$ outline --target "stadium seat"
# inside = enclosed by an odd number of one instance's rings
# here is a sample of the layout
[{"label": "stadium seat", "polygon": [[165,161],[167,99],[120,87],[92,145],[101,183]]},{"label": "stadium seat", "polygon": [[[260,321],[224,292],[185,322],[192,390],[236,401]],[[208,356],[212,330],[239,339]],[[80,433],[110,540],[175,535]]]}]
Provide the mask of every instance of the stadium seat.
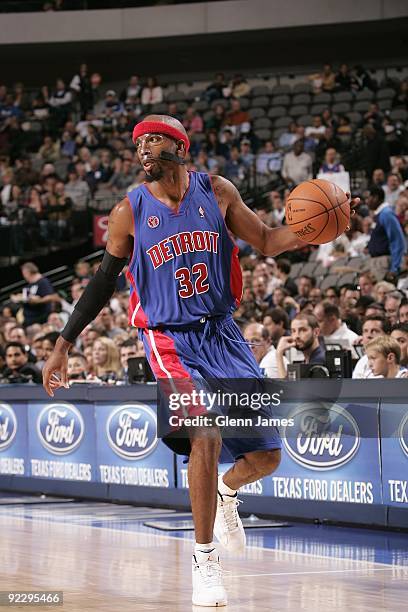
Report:
[{"label": "stadium seat", "polygon": [[350,102],[353,100],[353,96],[351,92],[344,91],[341,91],[333,94],[333,102],[337,103],[344,102]]},{"label": "stadium seat", "polygon": [[351,106],[349,102],[338,102],[332,105],[332,112],[335,113],[344,114],[351,111]]},{"label": "stadium seat", "polygon": [[265,85],[259,85],[254,87],[253,87],[251,91],[251,95],[254,97],[261,96],[269,96],[271,92],[270,91],[269,87]]},{"label": "stadium seat", "polygon": [[209,109],[209,105],[207,101],[205,100],[197,100],[199,101],[194,101],[192,105],[194,109],[200,112],[203,112],[208,110]]},{"label": "stadium seat", "polygon": [[277,128],[273,130],[273,137],[274,141],[278,141],[282,134],[283,134],[287,131],[286,128]]},{"label": "stadium seat", "polygon": [[361,256],[351,257],[348,263],[348,267],[349,266],[357,271],[360,271],[364,269],[364,264],[367,262],[368,258],[363,256]]},{"label": "stadium seat", "polygon": [[306,126],[312,125],[313,120],[313,116],[311,115],[303,115],[297,118],[297,124],[303,127],[308,127]]},{"label": "stadium seat", "polygon": [[377,103],[380,110],[383,111],[388,110],[392,108],[392,99],[382,99],[377,102]]},{"label": "stadium seat", "polygon": [[273,87],[271,91],[272,95],[280,95],[284,94],[286,95],[291,93],[291,87],[288,85],[277,85]]},{"label": "stadium seat", "polygon": [[175,91],[167,94],[166,99],[169,102],[178,102],[183,101],[186,99],[186,95],[184,92],[180,91]]},{"label": "stadium seat", "polygon": [[355,99],[356,101],[367,100],[372,100],[374,97],[374,92],[366,88],[362,90],[355,93]]},{"label": "stadium seat", "polygon": [[[314,270],[313,275],[315,278],[319,278],[324,276],[326,274],[327,270],[327,268],[320,263],[319,262]],[[317,255],[317,250],[316,253]],[[309,260],[310,262],[310,257]]]},{"label": "stadium seat", "polygon": [[195,88],[197,89],[191,89],[191,90],[187,92],[188,98],[188,99],[197,101],[202,98],[204,91],[205,90],[201,89]]},{"label": "stadium seat", "polygon": [[288,106],[290,103],[290,99],[289,95],[277,95],[272,97],[271,104],[272,106],[281,105],[283,105]]},{"label": "stadium seat", "polygon": [[262,108],[256,107],[258,108],[252,108],[248,110],[248,113],[251,120],[257,119],[258,118],[266,116],[264,115],[266,114],[264,109]]},{"label": "stadium seat", "polygon": [[356,272],[349,272],[338,276],[337,285],[339,287],[346,284],[355,284],[356,280],[358,276]]},{"label": "stadium seat", "polygon": [[352,124],[356,124],[360,122],[362,119],[362,114],[354,111],[347,113],[346,115],[349,119]]},{"label": "stadium seat", "polygon": [[269,97],[267,96],[257,96],[252,99],[252,103],[251,106],[254,107],[265,107],[265,108],[269,106]]},{"label": "stadium seat", "polygon": [[287,110],[285,107],[281,106],[274,106],[276,107],[271,107],[268,111],[267,115],[272,119],[283,116],[287,114]]},{"label": "stadium seat", "polygon": [[184,113],[187,109],[189,106],[188,102],[184,101],[180,101],[178,102],[177,103],[177,111],[181,113]]},{"label": "stadium seat", "polygon": [[294,94],[306,93],[310,93],[311,89],[311,87],[310,83],[306,82],[302,82],[294,85],[292,90]]},{"label": "stadium seat", "polygon": [[408,111],[405,109],[401,108],[401,109],[398,108],[393,110],[390,113],[390,118],[395,121],[406,121],[408,117]]},{"label": "stadium seat", "polygon": [[225,99],[215,99],[211,104],[211,108],[215,108],[218,105],[220,105],[223,106],[226,110],[229,106],[229,101]]},{"label": "stadium seat", "polygon": [[290,278],[297,278],[301,272],[304,264],[302,263],[304,262],[299,262],[292,265],[291,268],[289,275]]},{"label": "stadium seat", "polygon": [[330,103],[332,98],[330,93],[324,92],[320,92],[322,93],[316,94],[314,95],[313,100],[314,103],[328,104]]},{"label": "stadium seat", "polygon": [[241,109],[245,109],[244,110],[248,109],[250,105],[250,101],[249,98],[245,97],[241,97],[240,99],[239,97],[240,106],[241,104]]},{"label": "stadium seat", "polygon": [[297,117],[308,113],[308,106],[304,105],[296,105],[289,108],[288,111],[289,114],[294,117]]},{"label": "stadium seat", "polygon": [[338,275],[336,274],[329,274],[319,281],[320,282],[319,286],[322,291],[325,291],[328,287],[332,287],[337,285]]},{"label": "stadium seat", "polygon": [[274,126],[275,128],[282,127],[288,127],[289,125],[293,120],[293,118],[288,116],[286,117],[281,117],[276,120]]},{"label": "stadium seat", "polygon": [[302,275],[313,276],[314,271],[316,268],[318,264],[315,262],[311,262],[309,261],[305,263],[304,262],[303,267],[301,273]]},{"label": "stadium seat", "polygon": [[151,112],[159,114],[167,113],[168,106],[164,103],[156,103],[158,104],[153,104],[151,108]]},{"label": "stadium seat", "polygon": [[376,96],[377,100],[380,100],[388,98],[393,98],[395,95],[395,91],[394,89],[389,87],[385,87],[378,90]]},{"label": "stadium seat", "polygon": [[270,129],[272,125],[272,120],[266,117],[262,117],[254,120],[253,127],[255,130],[264,129]]},{"label": "stadium seat", "polygon": [[292,100],[292,104],[294,105],[307,104],[307,105],[311,103],[311,96],[308,94],[303,93],[293,96]]},{"label": "stadium seat", "polygon": [[313,115],[321,115],[328,107],[328,105],[326,104],[313,104],[310,109],[310,113]]},{"label": "stadium seat", "polygon": [[211,110],[207,110],[209,111],[204,112],[203,117],[204,122],[206,122],[213,118],[214,116],[214,112]]},{"label": "stadium seat", "polygon": [[364,113],[365,113],[369,110],[370,104],[370,102],[368,101],[359,101],[354,103],[353,111]]},{"label": "stadium seat", "polygon": [[271,130],[267,129],[258,129],[260,130],[255,130],[255,134],[257,138],[258,138],[263,142],[271,139],[272,135]]}]

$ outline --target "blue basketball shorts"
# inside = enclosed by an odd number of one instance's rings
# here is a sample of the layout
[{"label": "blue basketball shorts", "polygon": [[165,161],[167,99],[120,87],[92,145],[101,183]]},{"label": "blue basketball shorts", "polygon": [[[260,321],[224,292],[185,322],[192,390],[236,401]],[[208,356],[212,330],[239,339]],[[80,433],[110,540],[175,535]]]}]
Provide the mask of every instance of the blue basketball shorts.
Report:
[{"label": "blue basketball shorts", "polygon": [[[251,388],[251,381],[259,383],[263,377],[250,347],[243,337],[231,315],[223,318],[208,319],[206,322],[184,328],[143,329],[141,333],[148,361],[157,380],[195,381],[228,380],[233,385],[233,379],[240,379],[241,388],[243,379],[248,379],[248,388]],[[252,451],[281,449],[281,439],[277,427],[268,427],[256,426],[256,418],[249,430],[245,428],[245,435],[241,437],[224,436],[220,462],[230,462]],[[171,441],[166,435],[164,442],[179,454],[189,454],[189,440],[184,439],[184,443]],[[273,417],[271,406],[264,406],[258,409],[257,414],[269,418]],[[254,417],[253,408],[240,408],[241,417],[247,411]]]}]

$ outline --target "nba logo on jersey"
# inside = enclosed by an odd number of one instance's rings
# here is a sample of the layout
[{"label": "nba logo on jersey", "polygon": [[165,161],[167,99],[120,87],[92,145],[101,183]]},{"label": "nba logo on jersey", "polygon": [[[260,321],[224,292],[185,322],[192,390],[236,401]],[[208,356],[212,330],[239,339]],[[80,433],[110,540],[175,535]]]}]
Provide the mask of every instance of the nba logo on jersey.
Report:
[{"label": "nba logo on jersey", "polygon": [[199,214],[201,218],[204,218],[205,214],[204,213],[204,209],[200,206],[198,209]]},{"label": "nba logo on jersey", "polygon": [[154,216],[149,216],[147,223],[150,228],[157,228],[160,222],[159,218],[157,216],[153,215]]}]

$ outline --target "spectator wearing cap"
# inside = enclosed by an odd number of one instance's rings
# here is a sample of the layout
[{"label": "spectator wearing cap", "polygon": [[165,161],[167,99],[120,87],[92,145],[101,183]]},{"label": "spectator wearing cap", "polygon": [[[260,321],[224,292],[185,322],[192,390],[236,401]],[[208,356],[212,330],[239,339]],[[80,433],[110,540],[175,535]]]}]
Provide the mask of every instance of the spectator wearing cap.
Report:
[{"label": "spectator wearing cap", "polygon": [[329,302],[324,301],[314,307],[314,314],[319,324],[321,333],[326,344],[340,344],[344,349],[352,350],[355,341],[359,338],[358,334],[354,332],[347,327],[346,323],[342,321],[339,307]]},{"label": "spectator wearing cap", "polygon": [[367,205],[374,215],[375,226],[372,232],[370,240],[367,246],[369,254],[373,257],[391,254],[390,272],[398,273],[401,267],[402,260],[406,250],[406,240],[402,229],[398,219],[389,204],[385,200],[384,189],[377,187],[371,187],[367,201]]},{"label": "spectator wearing cap", "polygon": [[276,275],[281,282],[283,288],[287,291],[290,296],[295,297],[298,293],[298,288],[294,280],[290,277],[291,265],[288,259],[278,259],[277,264]]},{"label": "spectator wearing cap", "polygon": [[[362,329],[362,335],[360,339],[362,347],[365,348],[370,341],[389,332],[389,324],[383,315],[372,315],[370,316],[366,316],[363,322]],[[367,356],[365,353],[357,362],[353,370],[352,376],[353,378],[362,379],[373,378],[375,377],[369,365]]]},{"label": "spectator wearing cap", "polygon": [[268,378],[278,378],[278,371],[276,351],[275,347],[271,344],[271,340],[267,329],[261,323],[249,323],[245,328],[243,334],[245,339],[250,345],[255,358],[264,375]]},{"label": "spectator wearing cap", "polygon": [[251,168],[253,164],[255,159],[255,155],[252,151],[251,145],[251,141],[245,138],[240,141],[240,156],[242,161],[246,166],[247,168]]},{"label": "spectator wearing cap", "polygon": [[368,358],[368,363],[374,375],[386,378],[401,378],[406,376],[407,370],[401,364],[401,351],[399,343],[394,338],[386,336],[379,336],[368,343],[366,347],[366,351]]},{"label": "spectator wearing cap", "polygon": [[290,184],[296,185],[313,177],[312,160],[309,154],[304,152],[304,144],[302,140],[297,140],[293,146],[293,150],[284,156],[282,170],[282,176],[287,183]]}]

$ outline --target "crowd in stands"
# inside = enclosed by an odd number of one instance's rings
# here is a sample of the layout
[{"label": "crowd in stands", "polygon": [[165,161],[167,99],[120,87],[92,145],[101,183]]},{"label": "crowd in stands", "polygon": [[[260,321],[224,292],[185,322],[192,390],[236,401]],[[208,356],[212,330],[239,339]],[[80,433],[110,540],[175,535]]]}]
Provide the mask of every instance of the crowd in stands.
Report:
[{"label": "crowd in stands", "polygon": [[188,132],[191,142],[189,169],[223,174],[244,191],[251,176],[262,177],[264,185],[284,198],[289,188],[318,174],[348,171],[352,174],[358,171],[366,177],[360,188],[373,184],[385,188],[386,201],[395,208],[403,226],[407,219],[406,197],[399,198],[408,179],[408,130],[408,80],[392,80],[379,85],[361,65],[350,70],[344,63],[336,73],[329,64],[292,90],[287,86],[252,86],[240,73],[227,80],[224,74],[217,74],[211,83],[200,90],[167,92],[153,76],[143,80],[134,74],[120,91],[104,86],[102,76],[83,63],[69,79],[58,78],[53,86],[42,86],[39,90],[28,92],[20,81],[11,86],[0,85],[0,224],[11,228],[13,235],[13,254],[20,255],[40,247],[65,244],[73,237],[81,236],[89,227],[89,204],[106,197],[109,207],[113,200],[141,183],[144,176],[137,159],[131,139],[133,126],[149,112],[170,114],[180,119]]},{"label": "crowd in stands", "polygon": [[[407,152],[408,81],[377,83],[363,67],[349,68],[344,64],[335,72],[329,64],[301,84],[301,88],[286,93],[283,87],[253,86],[239,73],[229,80],[219,73],[205,88],[171,96],[152,76],[144,81],[134,74],[122,89],[103,88],[103,78],[83,64],[69,80],[58,79],[53,87],[43,86],[38,92],[27,92],[22,83],[0,87],[0,224],[13,226],[16,255],[35,246],[66,242],[79,234],[88,221],[89,201],[105,195],[112,203],[145,180],[130,137],[135,123],[149,112],[171,114],[181,120],[192,141],[188,169],[224,174],[244,192],[249,173],[265,177],[263,193],[257,192],[251,204],[258,216],[271,227],[284,223],[285,200],[293,186],[320,173],[366,172],[358,193],[362,200],[346,232],[335,242],[315,248],[308,246],[275,259],[262,257],[238,239],[244,281],[243,298],[235,316],[266,375],[287,377],[289,364],[300,360],[311,364],[324,362],[326,347],[337,343],[351,351],[355,364],[354,375],[361,378],[405,376],[407,361],[408,331],[408,263],[406,253],[408,230],[408,171]],[[3,304],[0,317],[1,374],[3,382],[40,382],[42,367],[68,317],[94,270],[83,260],[77,264],[69,295],[56,292],[34,263],[23,264],[22,273],[27,284],[22,292]],[[126,280],[123,274],[116,295],[80,337],[69,362],[71,380],[111,383],[127,381],[127,358],[145,354],[136,329],[128,328]]]}]

